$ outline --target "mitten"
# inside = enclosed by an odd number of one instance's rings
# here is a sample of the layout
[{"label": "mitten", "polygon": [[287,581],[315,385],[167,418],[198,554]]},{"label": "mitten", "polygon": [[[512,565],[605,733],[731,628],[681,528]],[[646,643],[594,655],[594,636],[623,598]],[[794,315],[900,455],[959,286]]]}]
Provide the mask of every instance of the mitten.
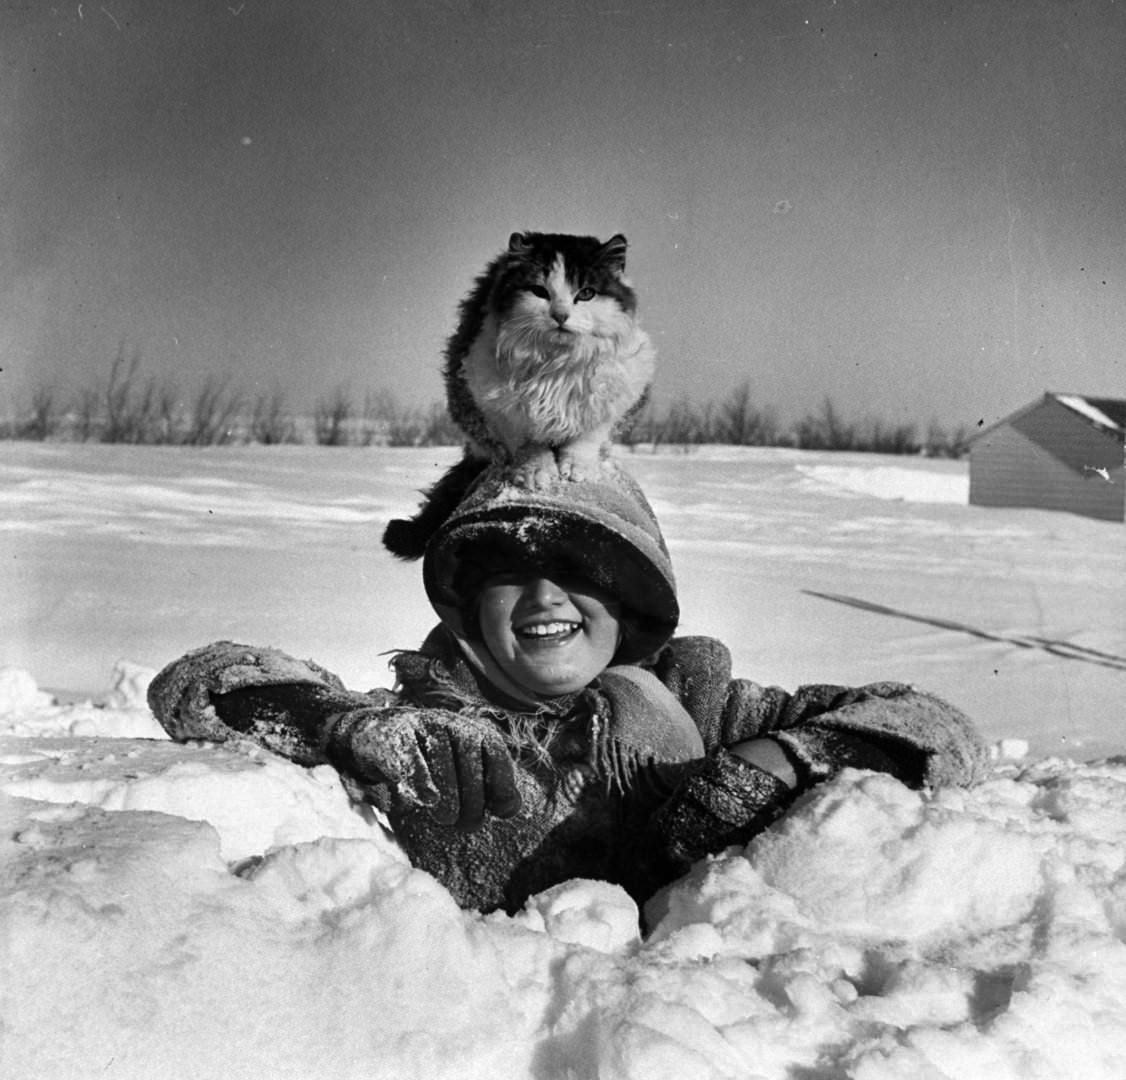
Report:
[{"label": "mitten", "polygon": [[629,665],[608,667],[600,676],[595,687],[608,698],[619,726],[624,730],[662,732],[667,730],[676,732],[691,743],[692,749],[691,757],[701,757],[704,752],[703,740],[695,723],[680,701],[649,670]]},{"label": "mitten", "polygon": [[652,822],[659,844],[674,862],[685,865],[735,844],[744,844],[778,818],[792,802],[796,793],[782,780],[726,750],[720,750],[682,782],[670,799],[657,811]]},{"label": "mitten", "polygon": [[323,729],[327,717],[360,704],[371,705],[372,696],[348,691],[337,677],[311,661],[301,661],[276,650],[221,641],[197,649],[166,666],[154,679],[148,690],[148,702],[157,720],[173,739],[223,742],[235,738],[248,738],[302,765],[324,764]]},{"label": "mitten", "polygon": [[365,784],[386,783],[391,789],[391,808],[408,809],[425,808],[437,824],[471,830],[482,826],[487,812],[504,819],[518,814],[522,804],[516,783],[514,762],[498,729],[486,719],[434,708],[421,709],[399,708],[358,708],[334,718],[328,730],[325,748],[331,764]]},{"label": "mitten", "polygon": [[615,768],[629,772],[641,765],[656,766],[647,770],[651,781],[664,769],[679,777],[680,771],[673,766],[703,758],[705,751],[703,739],[694,721],[677,698],[649,671],[634,666],[623,665],[607,668],[585,693],[594,695],[596,708],[608,707],[610,715],[609,741],[619,759]]}]

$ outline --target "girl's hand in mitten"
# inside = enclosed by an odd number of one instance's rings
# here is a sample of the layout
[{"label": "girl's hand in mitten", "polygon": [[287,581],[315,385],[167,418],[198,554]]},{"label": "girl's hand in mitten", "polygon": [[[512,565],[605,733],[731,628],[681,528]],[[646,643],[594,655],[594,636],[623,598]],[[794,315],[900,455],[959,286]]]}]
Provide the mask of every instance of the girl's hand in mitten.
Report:
[{"label": "girl's hand in mitten", "polygon": [[438,824],[470,830],[481,827],[487,813],[506,819],[519,813],[522,803],[516,784],[514,763],[500,732],[487,720],[434,708],[358,708],[333,719],[326,746],[330,763],[364,783],[387,783],[391,789],[392,805],[404,809],[425,808]]},{"label": "girl's hand in mitten", "polygon": [[594,684],[596,691],[608,700],[620,731],[633,731],[639,734],[651,732],[675,732],[677,759],[690,760],[704,755],[704,745],[697,726],[679,700],[649,671],[636,666],[621,665],[607,668]]},{"label": "girl's hand in mitten", "polygon": [[215,741],[248,738],[306,766],[325,762],[320,731],[328,716],[359,704],[371,704],[371,696],[348,691],[337,677],[311,661],[301,661],[277,650],[220,641],[197,649],[166,666],[154,679],[148,690],[148,702],[157,720],[173,739]]},{"label": "girl's hand in mitten", "polygon": [[708,854],[714,854],[733,844],[744,844],[768,826],[788,808],[796,794],[792,786],[775,774],[728,750],[720,750],[681,783],[674,794],[656,813],[653,823],[659,842],[669,857],[685,867]]}]

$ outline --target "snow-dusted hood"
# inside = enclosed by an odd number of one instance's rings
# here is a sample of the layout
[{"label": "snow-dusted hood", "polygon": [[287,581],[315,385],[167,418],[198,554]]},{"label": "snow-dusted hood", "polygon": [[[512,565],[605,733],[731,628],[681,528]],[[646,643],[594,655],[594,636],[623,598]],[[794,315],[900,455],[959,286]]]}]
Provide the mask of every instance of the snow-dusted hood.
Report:
[{"label": "snow-dusted hood", "polygon": [[467,549],[515,549],[522,558],[550,561],[562,559],[620,600],[623,606],[623,638],[614,662],[631,664],[655,653],[674,633],[680,616],[671,561],[655,515],[637,483],[618,464],[607,461],[598,480],[560,480],[544,490],[532,490],[514,483],[510,473],[496,466],[485,471],[429,543],[423,560],[423,578],[428,597],[439,616],[462,640],[476,638],[476,628],[466,616],[474,599],[459,592],[458,572]]}]

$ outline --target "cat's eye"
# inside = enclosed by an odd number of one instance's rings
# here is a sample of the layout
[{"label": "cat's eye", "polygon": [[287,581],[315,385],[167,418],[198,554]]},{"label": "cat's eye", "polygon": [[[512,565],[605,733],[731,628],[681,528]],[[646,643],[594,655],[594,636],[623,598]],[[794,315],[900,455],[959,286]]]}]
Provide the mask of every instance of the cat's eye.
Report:
[{"label": "cat's eye", "polygon": [[548,291],[543,285],[530,285],[526,287],[526,291],[537,297],[545,300],[549,300],[550,296]]},{"label": "cat's eye", "polygon": [[597,295],[596,290],[590,287],[584,287],[577,292],[573,298],[577,301],[588,301],[592,299]]}]

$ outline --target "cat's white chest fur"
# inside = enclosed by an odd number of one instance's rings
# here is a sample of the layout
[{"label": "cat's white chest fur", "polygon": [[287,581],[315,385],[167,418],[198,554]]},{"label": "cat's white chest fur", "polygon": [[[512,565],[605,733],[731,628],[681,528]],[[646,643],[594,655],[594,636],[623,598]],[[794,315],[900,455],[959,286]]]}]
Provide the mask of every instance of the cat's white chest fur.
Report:
[{"label": "cat's white chest fur", "polygon": [[594,300],[560,325],[533,302],[519,306],[502,322],[490,315],[464,360],[464,379],[493,437],[516,460],[536,474],[542,469],[574,478],[595,470],[613,430],[652,382],[656,352],[637,322],[611,301]]}]

